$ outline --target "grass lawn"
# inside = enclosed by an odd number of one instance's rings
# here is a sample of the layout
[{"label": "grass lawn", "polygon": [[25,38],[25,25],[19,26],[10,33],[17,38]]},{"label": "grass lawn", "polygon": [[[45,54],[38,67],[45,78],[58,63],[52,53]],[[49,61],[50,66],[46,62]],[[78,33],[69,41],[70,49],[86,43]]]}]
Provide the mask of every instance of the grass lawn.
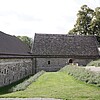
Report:
[{"label": "grass lawn", "polygon": [[0,96],[1,97],[8,97],[6,98],[13,97],[11,98],[16,97],[33,98],[35,97],[52,98],[60,98],[66,100],[100,100],[100,88],[98,87],[92,86],[76,80],[71,76],[70,76],[63,72],[47,72],[45,73],[37,79],[37,81],[32,83],[26,90],[22,91],[15,92],[7,94],[1,95]]}]

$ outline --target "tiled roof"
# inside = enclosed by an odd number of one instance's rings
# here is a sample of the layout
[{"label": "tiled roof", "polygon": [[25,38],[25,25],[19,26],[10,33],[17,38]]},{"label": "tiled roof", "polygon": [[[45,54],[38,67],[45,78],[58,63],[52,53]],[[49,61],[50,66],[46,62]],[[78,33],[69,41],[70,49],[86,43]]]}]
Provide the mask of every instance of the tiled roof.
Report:
[{"label": "tiled roof", "polygon": [[35,34],[34,42],[33,47],[33,54],[36,55],[72,55],[87,56],[98,56],[99,54],[98,55],[97,41],[95,37],[93,36],[88,36],[72,35],[56,34]]},{"label": "tiled roof", "polygon": [[5,54],[12,54],[25,55],[29,55],[28,51],[29,52],[30,51],[29,47],[20,40],[14,36],[9,35],[4,33],[0,31],[0,55]]}]

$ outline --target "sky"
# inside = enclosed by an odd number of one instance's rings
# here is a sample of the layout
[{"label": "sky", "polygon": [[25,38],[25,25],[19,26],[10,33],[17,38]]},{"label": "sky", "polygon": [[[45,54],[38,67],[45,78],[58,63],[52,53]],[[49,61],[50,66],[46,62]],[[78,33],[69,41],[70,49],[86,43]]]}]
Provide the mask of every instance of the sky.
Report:
[{"label": "sky", "polygon": [[68,32],[68,31],[72,29],[76,21],[77,17],[76,15],[77,15],[78,10],[80,10],[80,7],[85,4],[89,6],[90,8],[95,9],[96,7],[100,7],[100,0],[0,0],[0,31],[4,32],[11,35],[22,36],[27,36],[33,38],[35,33],[39,33],[56,34],[67,34]]}]

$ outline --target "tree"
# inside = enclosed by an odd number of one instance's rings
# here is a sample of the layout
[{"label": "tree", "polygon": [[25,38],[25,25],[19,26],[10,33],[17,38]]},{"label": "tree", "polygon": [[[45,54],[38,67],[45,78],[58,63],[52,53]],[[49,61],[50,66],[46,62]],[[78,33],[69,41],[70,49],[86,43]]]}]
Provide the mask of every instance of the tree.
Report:
[{"label": "tree", "polygon": [[94,10],[90,8],[86,5],[83,5],[79,11],[78,11],[76,23],[74,26],[74,28],[67,33],[69,34],[84,35],[96,35],[99,42],[100,44],[100,7],[96,7],[95,10]]},{"label": "tree", "polygon": [[95,10],[93,18],[91,21],[91,26],[90,27],[92,36],[93,35],[95,35],[100,36],[100,7],[97,7]]},{"label": "tree", "polygon": [[32,44],[32,39],[26,36],[17,36],[17,38],[18,38],[26,44],[31,48]]}]

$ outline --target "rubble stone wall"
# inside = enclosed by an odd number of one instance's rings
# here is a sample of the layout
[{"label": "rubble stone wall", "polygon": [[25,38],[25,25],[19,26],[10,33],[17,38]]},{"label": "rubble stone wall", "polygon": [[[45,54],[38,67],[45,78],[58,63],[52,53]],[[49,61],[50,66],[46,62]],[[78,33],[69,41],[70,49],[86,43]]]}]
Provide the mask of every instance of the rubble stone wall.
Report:
[{"label": "rubble stone wall", "polygon": [[30,59],[0,59],[0,87],[10,84],[19,80],[23,78],[32,74],[32,60]]}]

